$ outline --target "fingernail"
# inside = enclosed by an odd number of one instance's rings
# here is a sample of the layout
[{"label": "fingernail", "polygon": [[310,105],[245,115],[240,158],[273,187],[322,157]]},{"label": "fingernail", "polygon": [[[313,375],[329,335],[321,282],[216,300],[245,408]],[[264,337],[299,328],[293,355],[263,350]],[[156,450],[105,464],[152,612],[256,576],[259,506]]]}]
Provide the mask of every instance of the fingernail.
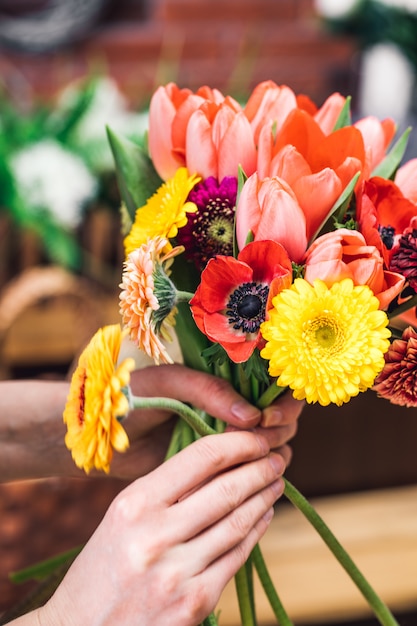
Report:
[{"label": "fingernail", "polygon": [[263,416],[260,424],[264,427],[270,427],[279,426],[283,419],[283,415],[282,411],[276,408],[268,408],[263,411]]},{"label": "fingernail", "polygon": [[244,401],[239,401],[232,405],[231,410],[232,414],[240,420],[244,422],[255,422],[260,416],[260,411],[255,407]]}]

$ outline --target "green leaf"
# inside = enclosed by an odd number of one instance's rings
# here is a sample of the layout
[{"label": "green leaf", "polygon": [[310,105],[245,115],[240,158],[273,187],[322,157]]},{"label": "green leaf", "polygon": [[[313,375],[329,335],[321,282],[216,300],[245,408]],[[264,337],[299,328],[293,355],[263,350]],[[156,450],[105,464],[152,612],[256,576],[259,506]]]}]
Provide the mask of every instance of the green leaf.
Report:
[{"label": "green leaf", "polygon": [[224,349],[219,343],[214,343],[207,348],[202,351],[202,355],[205,360],[209,366],[216,365],[220,366],[229,361],[229,357]]},{"label": "green leaf", "polygon": [[186,303],[178,303],[178,314],[176,317],[176,324],[175,328],[177,336],[182,352],[184,360],[184,364],[190,368],[205,372],[212,373],[212,368],[207,362],[203,355],[204,350],[210,345],[209,341],[205,335],[198,329],[192,317],[189,305]]},{"label": "green leaf", "polygon": [[155,169],[151,160],[142,147],[130,140],[118,134],[108,127],[106,128],[108,138],[115,162],[117,180],[121,197],[133,222],[135,218],[136,209],[146,204],[147,200],[151,197],[162,183],[162,181]]},{"label": "green leaf", "polygon": [[[239,164],[238,171],[238,184],[236,200],[236,207],[237,207],[240,195],[242,189],[244,184],[248,178],[243,169]],[[235,209],[234,229],[233,232],[233,255],[236,259],[239,251],[238,247],[236,233],[236,217],[237,213]]]},{"label": "green leaf", "polygon": [[80,546],[55,556],[49,559],[45,560],[21,570],[12,573],[8,576],[13,583],[20,584],[26,582],[29,580],[36,580],[38,581],[43,580],[53,573],[56,569],[65,563],[71,563],[82,550],[82,546]]},{"label": "green leaf", "polygon": [[245,374],[248,379],[252,377],[258,380],[258,381],[267,385],[270,383],[270,378],[268,373],[268,369],[269,363],[264,359],[260,355],[259,351],[255,350],[247,361],[241,364],[243,370]]},{"label": "green leaf", "polygon": [[334,131],[351,125],[351,113],[350,109],[351,101],[351,96],[348,96],[336,122],[335,126],[333,130]]},{"label": "green leaf", "polygon": [[379,176],[386,179],[392,179],[394,176],[396,171],[400,164],[405,152],[411,130],[411,126],[404,131],[404,132],[391,149],[382,161],[372,172],[372,176]]}]

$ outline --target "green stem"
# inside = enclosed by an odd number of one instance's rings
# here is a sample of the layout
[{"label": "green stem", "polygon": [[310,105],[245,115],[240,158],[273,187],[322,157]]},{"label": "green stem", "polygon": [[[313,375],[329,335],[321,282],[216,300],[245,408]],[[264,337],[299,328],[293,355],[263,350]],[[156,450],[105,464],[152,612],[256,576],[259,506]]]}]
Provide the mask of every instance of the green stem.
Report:
[{"label": "green stem", "polygon": [[195,294],[191,292],[179,290],[177,290],[176,293],[176,299],[177,303],[180,302],[184,302],[188,303],[193,297]]},{"label": "green stem", "polygon": [[177,400],[164,397],[154,397],[150,398],[133,396],[132,399],[133,408],[155,408],[167,410],[176,413],[188,423],[199,435],[203,436],[212,434],[216,434],[216,431],[212,428],[199,416],[197,412],[192,409],[187,405]]},{"label": "green stem", "polygon": [[292,626],[292,622],[289,617],[278,595],[273,582],[269,574],[259,544],[257,544],[252,552],[252,557],[254,565],[263,588],[276,618],[280,626]]},{"label": "green stem", "polygon": [[412,307],[417,306],[417,295],[415,295],[406,300],[405,302],[398,306],[392,311],[387,315],[390,319],[398,316],[412,308]]},{"label": "green stem", "polygon": [[250,381],[247,377],[243,368],[239,363],[238,368],[239,386],[238,390],[243,397],[249,401],[251,400],[251,385]]},{"label": "green stem", "polygon": [[318,533],[361,592],[367,601],[382,626],[400,626],[386,605],[373,589],[345,550],[311,504],[306,499],[289,481],[285,479],[285,489],[284,493],[296,508],[303,514]]},{"label": "green stem", "polygon": [[218,622],[216,617],[215,617],[214,613],[211,613],[203,622],[202,626],[218,626]]},{"label": "green stem", "polygon": [[241,619],[241,626],[256,626],[256,621],[253,602],[253,592],[252,581],[250,578],[247,567],[249,563],[245,563],[238,571],[235,575],[235,584]]},{"label": "green stem", "polygon": [[279,386],[274,381],[265,391],[256,402],[256,406],[261,409],[263,409],[267,407],[288,388]]}]

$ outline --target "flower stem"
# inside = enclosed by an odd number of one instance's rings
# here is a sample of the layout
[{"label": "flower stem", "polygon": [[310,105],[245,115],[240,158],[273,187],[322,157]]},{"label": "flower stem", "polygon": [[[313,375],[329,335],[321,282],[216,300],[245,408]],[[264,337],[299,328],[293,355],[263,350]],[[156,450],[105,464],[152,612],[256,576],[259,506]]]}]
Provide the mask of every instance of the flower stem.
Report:
[{"label": "flower stem", "polygon": [[194,293],[186,291],[178,290],[176,290],[176,299],[177,303],[180,302],[184,302],[188,303],[193,297]]},{"label": "flower stem", "polygon": [[285,391],[287,390],[287,387],[282,387],[277,385],[274,381],[264,392],[259,398],[256,402],[256,406],[261,409],[268,407],[271,403]]},{"label": "flower stem", "polygon": [[414,295],[398,306],[390,312],[389,311],[388,316],[391,320],[391,318],[396,317],[407,311],[413,307],[417,306],[417,295]]},{"label": "flower stem", "polygon": [[235,575],[235,584],[239,607],[241,620],[241,626],[256,626],[256,621],[253,598],[253,582],[248,569],[251,564],[250,558],[238,571]]},{"label": "flower stem", "polygon": [[205,618],[202,624],[202,626],[218,626],[218,622],[216,617],[215,617],[214,613],[211,613],[210,615]]},{"label": "flower stem", "polygon": [[288,480],[284,479],[285,483],[285,489],[284,493],[296,508],[303,514],[318,533],[361,592],[367,601],[382,626],[400,626],[386,605],[374,590],[328,527],[311,504],[306,499]]},{"label": "flower stem", "polygon": [[274,586],[274,584],[269,574],[259,544],[257,544],[252,552],[252,557],[254,565],[263,588],[276,618],[280,626],[292,626],[292,622],[287,614]]},{"label": "flower stem", "polygon": [[187,405],[177,400],[165,397],[141,397],[133,396],[132,401],[133,407],[137,409],[144,408],[155,408],[168,410],[177,414],[182,418],[194,429],[196,433],[202,436],[213,434],[217,432],[212,428],[199,416],[197,412],[192,409]]}]

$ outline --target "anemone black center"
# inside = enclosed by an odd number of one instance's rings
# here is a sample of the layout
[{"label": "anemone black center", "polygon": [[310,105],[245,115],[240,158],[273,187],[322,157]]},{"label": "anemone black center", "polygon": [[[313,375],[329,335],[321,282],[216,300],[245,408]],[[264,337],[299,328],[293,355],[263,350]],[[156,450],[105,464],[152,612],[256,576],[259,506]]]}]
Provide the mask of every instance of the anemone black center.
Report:
[{"label": "anemone black center", "polygon": [[258,315],[262,308],[262,303],[261,298],[257,295],[251,295],[244,296],[237,307],[238,314],[243,318],[250,319]]},{"label": "anemone black center", "polygon": [[255,282],[247,282],[239,286],[231,295],[228,302],[226,312],[229,324],[231,324],[235,330],[241,330],[246,333],[251,333],[258,332],[260,325],[265,320],[265,311],[269,288],[267,285],[259,284]]},{"label": "anemone black center", "polygon": [[391,226],[385,226],[387,227],[379,226],[378,229],[380,236],[381,239],[386,248],[390,250],[393,246],[394,242],[395,228]]}]

